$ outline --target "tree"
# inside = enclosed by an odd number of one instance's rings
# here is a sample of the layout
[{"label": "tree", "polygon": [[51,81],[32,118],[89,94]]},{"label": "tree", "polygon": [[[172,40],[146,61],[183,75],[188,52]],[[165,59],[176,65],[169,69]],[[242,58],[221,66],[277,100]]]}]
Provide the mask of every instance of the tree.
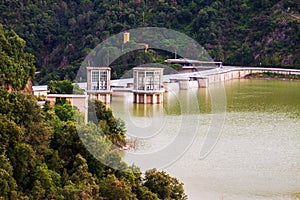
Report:
[{"label": "tree", "polygon": [[[44,192],[43,192],[45,196],[41,197],[43,198],[47,197],[48,195],[52,195],[58,192],[58,188],[61,187],[60,181],[61,183],[61,178],[59,174],[47,168],[49,167],[44,163],[36,167],[35,171],[33,174],[33,179],[35,180],[34,187],[40,188],[38,189],[41,191],[46,191]],[[43,193],[38,193],[36,192],[38,196],[41,196],[42,194]]]},{"label": "tree", "polygon": [[101,195],[109,200],[137,200],[136,195],[132,193],[131,186],[125,181],[127,180],[118,180],[115,176],[114,174],[109,174],[106,178],[101,181],[100,185],[100,189]]},{"label": "tree", "polygon": [[34,59],[33,55],[24,52],[25,45],[25,41],[18,36],[13,30],[9,31],[5,31],[0,23],[0,86],[1,86],[9,90],[20,90],[24,89],[28,81],[34,77],[35,72]]},{"label": "tree", "polygon": [[[106,135],[103,134],[103,132],[99,126],[97,126],[93,123],[89,122],[87,125],[83,126],[77,126],[77,130],[81,140],[87,150],[91,153],[93,157],[99,161],[97,166],[94,165],[96,164],[93,159],[89,158],[89,164],[94,163],[91,170],[97,174],[103,169],[103,165],[107,165],[105,166],[114,169],[110,169],[114,171],[117,169],[122,170],[126,170],[127,166],[122,160],[122,151],[118,151],[118,150],[115,145],[112,144],[111,140],[108,139]],[[103,163],[100,166],[99,163]]]},{"label": "tree", "polygon": [[84,94],[84,90],[81,89],[77,83],[75,85],[74,83],[73,90],[73,94],[82,94],[83,95]]},{"label": "tree", "polygon": [[8,153],[13,153],[12,151],[18,142],[23,139],[24,135],[20,127],[17,126],[14,122],[7,119],[5,115],[4,117],[1,113],[0,115],[0,128],[1,132],[0,137],[0,149],[3,150],[5,150],[4,149],[8,151]]},{"label": "tree", "polygon": [[40,107],[37,103],[37,100],[31,95],[21,93],[16,91],[10,92],[0,87],[0,109],[2,114],[6,116],[8,120],[14,121],[17,125],[21,125],[27,127],[33,122],[40,122],[43,120],[42,111]]},{"label": "tree", "polygon": [[30,189],[32,185],[31,174],[34,170],[36,166],[37,162],[36,159],[36,155],[33,149],[30,145],[23,143],[19,143],[21,144],[17,144],[14,150],[14,153],[10,158],[14,171],[13,175],[19,187],[20,187],[25,191],[28,189]]},{"label": "tree", "polygon": [[73,163],[72,173],[69,179],[69,180],[63,190],[64,196],[68,196],[69,199],[95,199],[99,198],[99,187],[96,182],[96,178],[94,177],[92,173],[89,172],[89,168],[86,159],[81,156],[83,155],[77,154],[75,159]]},{"label": "tree", "polygon": [[56,103],[55,106],[55,111],[56,115],[61,119],[59,120],[66,121],[74,121],[73,116],[73,112],[72,114],[73,108],[71,104],[67,102],[67,103],[60,104],[62,103]]},{"label": "tree", "polygon": [[41,161],[43,161],[45,156],[49,155],[50,153],[50,147],[49,147],[51,139],[50,141],[50,139],[53,133],[53,132],[50,126],[46,123],[41,122],[37,123],[38,122],[33,122],[26,130],[24,137],[25,142],[31,145],[35,150],[37,154],[37,158]]},{"label": "tree", "polygon": [[11,197],[12,193],[16,191],[14,190],[17,190],[17,185],[15,180],[13,177],[13,168],[9,160],[5,154],[3,152],[0,156],[0,198],[9,199],[13,198]]},{"label": "tree", "polygon": [[73,92],[73,85],[71,81],[69,80],[55,81],[51,80],[48,85],[48,89],[49,89],[51,94],[72,94]]},{"label": "tree", "polygon": [[150,191],[147,187],[143,186],[142,186],[138,188],[137,193],[138,196],[137,196],[139,200],[159,200],[158,196],[156,196],[158,195]]},{"label": "tree", "polygon": [[106,105],[102,103],[103,102],[96,100],[92,100],[94,101],[89,101],[88,114],[88,120],[91,121],[100,126],[106,136],[115,144],[121,146],[125,144],[125,131],[126,133],[125,126],[125,122],[120,119],[114,117],[112,111],[108,108],[106,108]]},{"label": "tree", "polygon": [[172,177],[165,172],[163,171],[160,172],[155,169],[151,170],[146,171],[145,175],[145,179],[144,186],[146,186],[152,192],[157,194],[160,199],[167,199],[182,200],[186,200],[187,196],[185,195],[183,187],[183,183],[180,183],[177,179]]}]

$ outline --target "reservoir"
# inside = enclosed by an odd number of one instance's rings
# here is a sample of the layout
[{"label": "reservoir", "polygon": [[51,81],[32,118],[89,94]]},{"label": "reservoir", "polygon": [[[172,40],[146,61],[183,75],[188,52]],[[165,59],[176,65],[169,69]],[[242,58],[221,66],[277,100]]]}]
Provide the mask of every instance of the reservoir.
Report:
[{"label": "reservoir", "polygon": [[200,199],[225,200],[255,200],[286,200],[295,199],[292,195],[300,191],[300,82],[290,81],[237,79],[212,85],[208,88],[197,88],[192,86],[187,90],[179,90],[178,86],[170,86],[169,92],[165,93],[163,104],[132,104],[133,98],[132,93],[113,93],[111,108],[115,116],[124,120],[126,124],[127,136],[131,142],[132,148],[126,152],[125,159],[128,164],[135,164],[143,170],[154,168],[165,171],[183,182],[188,199],[196,200]]}]

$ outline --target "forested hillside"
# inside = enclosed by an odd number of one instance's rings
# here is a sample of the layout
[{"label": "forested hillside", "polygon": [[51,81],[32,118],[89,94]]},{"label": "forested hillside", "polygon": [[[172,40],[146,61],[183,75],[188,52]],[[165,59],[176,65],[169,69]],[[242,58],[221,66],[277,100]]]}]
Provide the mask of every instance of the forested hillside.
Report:
[{"label": "forested hillside", "polygon": [[80,64],[87,53],[103,40],[117,33],[133,28],[148,26],[155,26],[175,29],[197,40],[211,55],[216,60],[222,60],[225,64],[236,65],[272,66],[300,68],[300,2],[295,0],[218,0],[214,1],[206,0],[161,0],[157,1],[141,0],[86,0],[82,1],[32,0],[11,1],[1,1],[0,10],[0,22],[6,27],[14,29],[27,43],[28,51],[36,56],[36,65],[38,70],[45,69],[56,72],[48,73],[43,70],[39,79],[40,83],[46,83],[52,79],[73,79]]},{"label": "forested hillside", "polygon": [[[35,68],[33,64],[34,60],[32,55],[24,51],[25,43],[14,31],[7,31],[0,26],[0,162],[0,199],[16,199],[25,200],[34,199],[38,200],[49,199],[72,200],[76,199],[123,200],[151,200],[168,199],[183,200],[187,198],[184,192],[182,183],[164,172],[153,169],[147,171],[143,177],[137,166],[129,166],[122,160],[123,152],[119,149],[126,143],[124,123],[113,116],[112,111],[99,101],[89,102],[89,109],[93,109],[96,114],[93,118],[89,116],[90,122],[86,124],[83,121],[83,116],[77,109],[73,109],[70,103],[63,99],[57,99],[55,106],[50,106],[48,101],[42,109],[38,104],[37,99],[25,88],[29,88],[28,83],[33,78]],[[90,148],[94,148],[97,153],[97,159],[87,150],[87,140]],[[59,85],[55,81],[52,85],[52,90]],[[107,163],[99,162],[106,159]]]}]

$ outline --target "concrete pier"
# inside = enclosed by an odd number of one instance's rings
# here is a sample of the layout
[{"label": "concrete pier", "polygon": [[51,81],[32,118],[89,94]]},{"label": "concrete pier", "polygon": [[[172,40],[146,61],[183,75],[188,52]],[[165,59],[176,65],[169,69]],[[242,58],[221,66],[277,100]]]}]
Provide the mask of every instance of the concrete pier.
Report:
[{"label": "concrete pier", "polygon": [[93,98],[98,100],[104,103],[105,104],[110,104],[111,98],[111,92],[106,92],[108,93],[103,92],[102,93],[98,93],[94,95],[91,96],[91,99],[93,99]]},{"label": "concrete pier", "polygon": [[200,77],[197,79],[198,83],[198,87],[201,88],[207,88],[209,86],[209,82],[208,77]]},{"label": "concrete pier", "polygon": [[189,89],[189,80],[185,79],[181,79],[177,82],[179,82],[179,86],[180,90],[185,90]]},{"label": "concrete pier", "polygon": [[133,102],[139,104],[159,104],[163,102],[163,92],[150,92],[144,93],[146,92],[139,92],[137,91],[133,93]]},{"label": "concrete pier", "polygon": [[165,90],[165,92],[168,92],[169,90],[169,84],[171,83],[167,82],[163,82],[163,87]]}]

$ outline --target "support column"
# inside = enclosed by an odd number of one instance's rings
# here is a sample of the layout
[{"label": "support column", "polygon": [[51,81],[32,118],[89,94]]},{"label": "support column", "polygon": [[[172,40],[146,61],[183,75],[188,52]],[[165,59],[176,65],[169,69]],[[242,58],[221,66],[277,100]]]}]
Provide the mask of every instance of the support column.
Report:
[{"label": "support column", "polygon": [[106,94],[106,104],[110,104],[110,94]]},{"label": "support column", "polygon": [[152,104],[156,104],[157,102],[157,98],[156,94],[153,94],[152,97]]},{"label": "support column", "polygon": [[87,96],[85,92],[86,97],[85,98],[85,103],[84,110],[85,108],[84,115],[84,123],[87,124],[88,122],[88,94]]},{"label": "support column", "polygon": [[167,92],[169,91],[169,82],[164,82],[163,85],[166,93]]},{"label": "support column", "polygon": [[189,87],[189,81],[187,80],[179,80],[179,86],[180,90],[187,90]]},{"label": "support column", "polygon": [[202,77],[198,78],[198,87],[201,88],[207,88],[209,86],[209,82],[208,78],[207,78]]},{"label": "support column", "polygon": [[163,95],[165,94],[161,93],[160,93],[158,97],[159,98],[158,101],[160,103],[164,102],[163,101]]}]

